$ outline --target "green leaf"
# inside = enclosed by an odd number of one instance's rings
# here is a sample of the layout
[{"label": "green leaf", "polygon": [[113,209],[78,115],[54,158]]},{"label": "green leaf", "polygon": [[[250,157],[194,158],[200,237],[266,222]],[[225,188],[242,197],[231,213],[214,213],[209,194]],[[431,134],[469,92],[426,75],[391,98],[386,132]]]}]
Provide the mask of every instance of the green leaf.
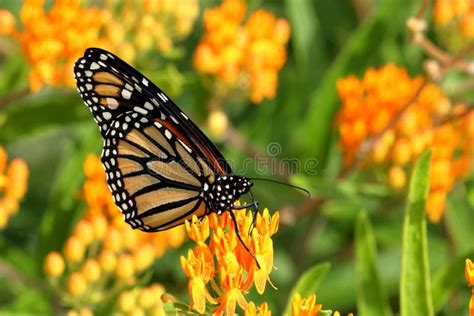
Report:
[{"label": "green leaf", "polygon": [[163,304],[163,309],[166,315],[202,315],[190,309],[188,305],[181,303],[177,302],[171,303],[172,302]]},{"label": "green leaf", "polygon": [[388,301],[381,283],[381,279],[377,267],[377,258],[375,237],[366,212],[359,212],[355,229],[356,251],[356,275],[357,297],[357,303],[358,313],[362,316],[373,316],[392,315]]},{"label": "green leaf", "polygon": [[400,286],[400,312],[401,316],[416,315],[434,315],[433,308],[429,270],[429,266],[427,246],[427,232],[425,210],[425,204],[429,186],[429,177],[431,150],[423,154],[416,164],[410,183],[408,202],[405,213],[403,232],[402,268]]},{"label": "green leaf", "polygon": [[90,120],[90,115],[82,103],[77,93],[73,93],[69,91],[47,91],[49,92],[33,95],[29,95],[8,105],[8,107],[0,112],[0,142],[5,144],[26,136],[37,133],[56,127],[67,126],[79,121]]},{"label": "green leaf", "polygon": [[306,84],[314,85],[321,77],[323,68],[327,62],[328,58],[327,53],[327,49],[315,10],[313,1],[309,0],[285,0],[285,6],[291,26],[292,33],[291,40],[295,57],[296,65],[300,80]]},{"label": "green leaf", "polygon": [[99,138],[99,134],[96,127],[92,122],[78,128],[77,143],[71,142],[67,148],[66,158],[60,162],[57,173],[58,175],[54,181],[48,207],[41,224],[37,249],[38,255],[40,261],[48,251],[60,249],[75,223],[77,218],[80,214],[77,210],[81,202],[77,197],[82,185],[84,177],[83,168],[83,164],[86,157],[89,153],[96,153],[102,143]]},{"label": "green leaf", "polygon": [[466,258],[474,258],[474,250],[461,256],[452,262],[448,265],[443,266],[435,272],[432,281],[431,291],[434,304],[435,312],[439,312],[443,307],[453,293],[456,288],[465,284],[466,282],[464,274],[462,272],[465,267],[465,262]]},{"label": "green leaf", "polygon": [[325,262],[323,263],[317,264],[312,267],[305,272],[303,274],[299,279],[294,287],[290,293],[284,315],[285,314],[290,314],[291,310],[291,304],[294,294],[299,293],[303,297],[309,296],[313,293],[315,293],[322,279],[330,267],[330,262]]},{"label": "green leaf", "polygon": [[473,213],[474,206],[469,203],[466,190],[462,190],[453,189],[449,195],[447,210],[444,214],[445,223],[456,255],[472,251],[474,251],[474,235],[472,231],[472,223],[474,223],[474,211]]}]

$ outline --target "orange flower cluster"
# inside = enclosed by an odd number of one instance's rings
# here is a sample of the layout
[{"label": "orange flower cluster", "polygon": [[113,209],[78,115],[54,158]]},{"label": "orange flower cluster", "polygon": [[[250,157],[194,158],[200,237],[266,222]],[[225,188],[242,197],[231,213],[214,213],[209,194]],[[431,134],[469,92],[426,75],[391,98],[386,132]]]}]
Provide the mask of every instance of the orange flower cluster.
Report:
[{"label": "orange flower cluster", "polygon": [[[112,290],[117,294],[135,284],[143,273],[170,247],[177,247],[181,245],[185,237],[184,229],[180,227],[158,234],[151,234],[133,230],[123,221],[122,216],[113,201],[105,180],[105,173],[99,159],[93,155],[89,155],[86,160],[84,166],[86,179],[83,190],[84,198],[87,203],[87,210],[85,216],[77,223],[71,236],[66,240],[62,254],[53,251],[47,255],[44,262],[44,270],[46,275],[50,277],[51,284],[66,305],[72,306],[77,310],[83,307],[100,305]],[[153,307],[147,303],[135,305],[133,309],[140,307],[147,309]],[[123,294],[127,303],[127,296],[133,294]],[[118,309],[124,309],[121,304]],[[149,298],[148,294],[142,294]]]},{"label": "orange flower cluster", "polygon": [[433,20],[439,25],[445,27],[450,24],[457,28],[463,36],[470,38],[474,38],[474,3],[470,0],[436,0],[433,9]]},{"label": "orange flower cluster", "polygon": [[187,36],[192,29],[192,26],[199,13],[199,4],[197,0],[163,0],[157,1],[151,0],[147,0],[120,2],[109,0],[104,4],[107,11],[112,16],[110,22],[104,26],[107,38],[111,41],[113,47],[122,47],[118,50],[126,59],[133,60],[137,50],[143,52],[152,49],[157,49],[161,52],[169,52],[173,47],[173,41],[179,40]]},{"label": "orange flower cluster", "polygon": [[469,259],[466,259],[465,273],[466,279],[468,283],[471,288],[471,296],[470,300],[469,307],[470,316],[474,316],[474,266],[473,262]]},{"label": "orange flower cluster", "polygon": [[316,295],[314,293],[307,298],[302,298],[300,294],[296,293],[293,298],[291,306],[292,308],[292,316],[317,316],[322,308],[322,304],[316,304]]},{"label": "orange flower cluster", "polygon": [[286,53],[285,46],[289,39],[290,29],[288,22],[283,19],[278,19],[263,9],[252,12],[244,25],[243,22],[246,11],[246,3],[242,0],[223,0],[220,6],[206,10],[204,14],[204,22],[205,34],[195,51],[194,58],[195,67],[201,72],[214,75],[221,79],[223,83],[235,88],[243,82],[249,91],[251,100],[256,103],[262,102],[265,98],[270,99],[275,96],[278,79],[278,72],[283,66],[286,60]]},{"label": "orange flower cluster", "polygon": [[13,159],[7,167],[7,154],[4,148],[0,145],[0,230],[4,228],[7,225],[9,218],[17,212],[19,207],[19,203],[26,193],[28,176],[28,168],[25,162],[21,159]]},{"label": "orange flower cluster", "polygon": [[32,91],[39,91],[44,84],[53,85],[65,85],[74,86],[71,70],[75,61],[84,51],[88,47],[92,45],[104,45],[99,39],[99,33],[104,21],[104,13],[96,8],[81,8],[78,0],[69,1],[63,0],[54,1],[47,12],[44,7],[45,0],[25,0],[22,5],[20,13],[20,18],[23,25],[22,29],[10,29],[10,33],[20,41],[23,50],[32,69],[29,75],[29,83]]},{"label": "orange flower cluster", "polygon": [[[443,124],[436,124],[444,118],[457,115],[467,110],[461,105],[452,105],[435,84],[427,84],[402,115],[395,127],[386,131],[371,151],[371,163],[388,168],[388,183],[397,190],[406,186],[406,174],[409,168],[422,152],[428,148],[433,149],[430,185],[430,192],[427,203],[427,210],[430,220],[437,222],[442,215],[446,202],[446,195],[451,189],[457,179],[465,175],[470,169],[471,157],[474,141],[474,115],[472,111],[457,120]],[[352,75],[337,82],[337,89],[343,104],[337,118],[341,138],[340,143],[343,153],[345,165],[352,165],[366,140],[381,132],[397,115],[402,108],[412,100],[423,81],[421,77],[410,78],[405,69],[390,64],[378,69],[368,69],[361,80]]]},{"label": "orange flower cluster", "polygon": [[167,51],[172,48],[173,40],[178,40],[189,34],[199,9],[197,0],[180,0],[177,5],[176,1],[156,1],[146,0],[129,2],[105,1],[104,7],[80,7],[80,0],[59,0],[53,1],[50,9],[45,11],[45,0],[25,0],[22,5],[20,13],[20,18],[23,25],[23,29],[16,28],[14,16],[6,10],[0,10],[0,35],[9,35],[15,37],[20,43],[29,63],[32,67],[29,76],[30,89],[34,92],[38,91],[45,85],[74,87],[74,79],[71,73],[74,63],[83,53],[86,48],[96,46],[119,52],[122,58],[128,61],[134,61],[136,54],[136,50],[145,51],[157,47],[161,51]]},{"label": "orange flower cluster", "polygon": [[[260,295],[265,291],[266,283],[273,268],[273,244],[271,238],[277,231],[279,222],[279,214],[275,213],[271,218],[266,208],[262,213],[257,215],[254,229],[248,234],[252,221],[252,215],[250,211],[243,210],[234,212],[237,219],[239,231],[244,242],[251,249],[259,263],[260,270],[254,260],[238,240],[235,228],[231,222],[231,218],[228,212],[218,216],[214,213],[200,220],[193,216],[192,222],[186,222],[185,226],[190,238],[196,242],[196,246],[188,251],[187,257],[181,256],[181,264],[185,273],[189,278],[188,286],[191,300],[191,308],[203,314],[206,310],[206,301],[220,305],[212,312],[218,315],[234,315],[237,303],[243,310],[247,310],[246,315],[268,315],[268,308],[265,303],[257,309],[253,303],[248,303],[244,296],[254,284],[257,291]],[[213,297],[210,293],[209,286],[217,296]],[[209,238],[209,245],[205,242]]]}]

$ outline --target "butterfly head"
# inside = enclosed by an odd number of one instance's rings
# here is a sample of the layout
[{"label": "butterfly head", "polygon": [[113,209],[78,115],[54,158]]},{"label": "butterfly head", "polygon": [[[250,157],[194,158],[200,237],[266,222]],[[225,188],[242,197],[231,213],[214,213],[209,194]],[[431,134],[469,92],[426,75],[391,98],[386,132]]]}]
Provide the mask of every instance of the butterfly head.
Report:
[{"label": "butterfly head", "polygon": [[205,198],[210,202],[209,205],[212,205],[212,211],[220,214],[227,210],[229,210],[233,208],[235,201],[239,199],[241,195],[245,194],[249,191],[253,184],[250,180],[244,177],[233,175],[222,175],[217,177],[214,183],[210,186],[208,194],[205,195]]}]

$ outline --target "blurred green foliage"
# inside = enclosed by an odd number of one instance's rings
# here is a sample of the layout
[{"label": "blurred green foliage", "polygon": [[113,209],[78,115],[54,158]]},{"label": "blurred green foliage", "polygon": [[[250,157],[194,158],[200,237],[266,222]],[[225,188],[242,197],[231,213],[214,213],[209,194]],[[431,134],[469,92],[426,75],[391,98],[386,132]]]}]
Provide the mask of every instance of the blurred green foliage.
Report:
[{"label": "blurred green foliage", "polygon": [[[282,149],[281,158],[288,157],[304,161],[310,158],[318,159],[317,175],[299,174],[291,180],[310,189],[325,202],[291,225],[282,225],[274,240],[276,270],[270,276],[277,289],[268,288],[263,296],[251,292],[248,297],[258,303],[266,300],[276,316],[283,311],[292,289],[304,293],[315,291],[323,309],[335,309],[360,315],[433,315],[466,315],[469,291],[463,277],[464,259],[474,254],[473,205],[466,198],[468,187],[459,183],[450,195],[445,221],[437,225],[426,223],[423,207],[428,168],[427,156],[423,157],[412,180],[412,187],[404,220],[404,198],[391,192],[387,187],[359,174],[340,181],[336,176],[341,168],[334,117],[339,105],[335,87],[336,80],[350,73],[360,74],[368,67],[394,62],[416,73],[421,70],[422,54],[410,45],[405,26],[406,19],[414,14],[420,1],[398,0],[372,1],[374,11],[363,21],[358,20],[351,1],[274,0],[270,1],[249,1],[251,9],[261,5],[289,19],[292,29],[287,63],[280,75],[278,93],[275,99],[256,106],[246,102],[227,104],[225,109],[234,127],[263,152],[270,142],[278,142]],[[43,285],[42,260],[47,252],[60,249],[85,206],[77,197],[84,179],[82,166],[86,155],[91,152],[99,154],[102,142],[96,126],[77,92],[72,90],[45,89],[40,93],[11,97],[27,88],[27,66],[21,53],[0,55],[0,103],[10,100],[0,111],[0,144],[6,146],[10,156],[25,158],[31,171],[28,192],[20,211],[0,234],[0,260],[14,266],[25,279],[15,279],[0,268],[0,310],[8,313],[21,312],[48,314],[54,311]],[[209,93],[192,68],[191,55],[201,31],[200,20],[189,40],[182,43],[182,55],[176,60],[150,56],[137,67],[169,93],[182,108],[202,127],[206,114],[205,101]],[[177,263],[187,247],[167,252],[155,266],[152,278],[165,285],[167,291],[187,302],[185,279]],[[291,203],[296,207],[305,200],[298,192],[265,183],[257,183],[255,193],[262,206],[277,210]],[[217,143],[226,157],[239,163],[247,156],[240,149]],[[426,298],[421,307],[414,303]],[[17,6],[7,1],[6,7]],[[34,280],[32,287],[26,280]]]}]

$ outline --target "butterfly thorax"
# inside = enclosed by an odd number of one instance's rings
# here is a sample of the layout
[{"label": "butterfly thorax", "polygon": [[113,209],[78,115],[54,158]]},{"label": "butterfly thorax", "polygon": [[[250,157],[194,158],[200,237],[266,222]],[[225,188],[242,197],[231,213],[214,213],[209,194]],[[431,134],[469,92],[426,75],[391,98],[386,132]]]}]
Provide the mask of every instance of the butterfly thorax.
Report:
[{"label": "butterfly thorax", "polygon": [[213,212],[220,214],[233,208],[235,201],[239,199],[240,196],[248,192],[253,184],[250,180],[244,177],[233,175],[219,175],[211,185],[205,185],[203,189],[203,198],[209,208],[209,212]]}]

